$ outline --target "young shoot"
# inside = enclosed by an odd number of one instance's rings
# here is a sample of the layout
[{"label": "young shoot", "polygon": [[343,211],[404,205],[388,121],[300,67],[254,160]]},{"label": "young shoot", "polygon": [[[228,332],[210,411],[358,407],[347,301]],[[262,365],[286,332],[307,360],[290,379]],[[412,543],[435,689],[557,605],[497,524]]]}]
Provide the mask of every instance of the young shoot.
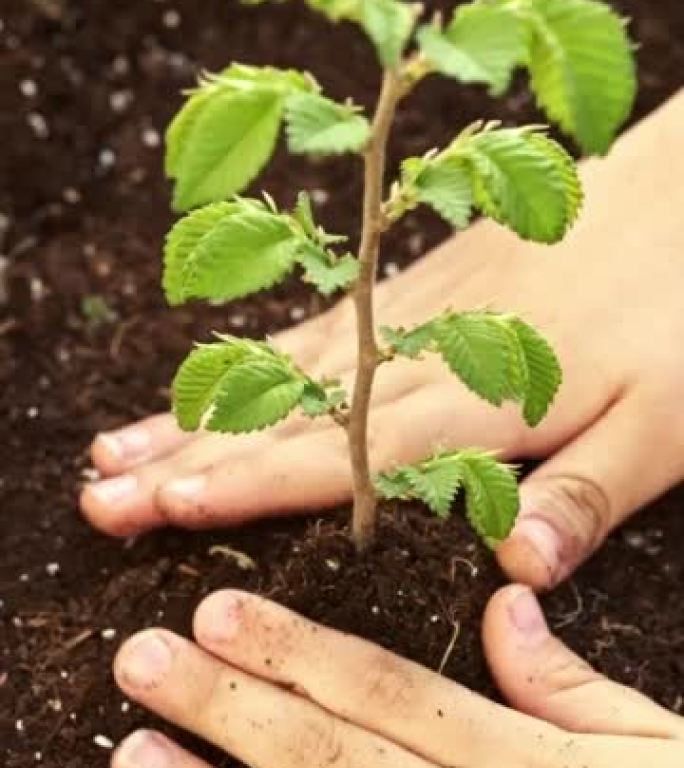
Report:
[{"label": "young shoot", "polygon": [[[347,290],[354,302],[357,324],[357,365],[353,393],[346,393],[336,381],[314,378],[270,343],[219,335],[211,344],[198,344],[181,366],[173,383],[173,408],[182,429],[237,433],[266,429],[299,408],[311,418],[330,417],[347,433],[354,495],[352,533],[360,550],[373,541],[379,499],[420,499],[439,516],[447,516],[459,488],[465,492],[467,516],[477,532],[493,548],[510,533],[519,507],[515,470],[483,450],[440,451],[415,465],[395,467],[373,478],[368,448],[368,417],[376,369],[400,356],[419,361],[425,354],[438,355],[463,384],[494,407],[513,400],[530,427],[543,420],[562,382],[559,363],[549,343],[522,318],[485,309],[445,313],[415,328],[376,328],[373,299],[382,237],[389,228],[415,207],[426,204],[457,229],[465,228],[476,213],[490,218],[525,239],[552,245],[563,238],[575,220],[582,204],[582,192],[573,158],[539,126],[510,127],[483,121],[463,128],[448,146],[403,161],[398,178],[386,181],[386,147],[398,106],[426,76],[437,73],[464,83],[485,84],[493,96],[503,95],[517,69],[527,70],[539,107],[587,153],[605,153],[629,114],[635,95],[635,67],[624,21],[599,0],[479,0],[458,6],[451,19],[422,20],[421,7],[401,0],[305,0],[309,6],[332,20],[356,23],[368,36],[383,67],[382,87],[372,119],[353,103],[330,100],[310,73],[234,63],[216,75],[204,75],[167,131],[166,173],[174,180],[174,209],[186,213],[167,235],[163,283],[168,301],[174,305],[197,299],[227,302],[269,288],[295,272],[324,295]],[[300,192],[295,210],[281,210],[268,195],[261,200],[238,196],[269,162],[283,124],[290,152],[318,156],[349,154],[362,157],[365,173],[360,245],[357,254],[347,251],[345,237],[327,232],[316,222],[308,194]],[[252,6],[268,0],[247,0]]]}]

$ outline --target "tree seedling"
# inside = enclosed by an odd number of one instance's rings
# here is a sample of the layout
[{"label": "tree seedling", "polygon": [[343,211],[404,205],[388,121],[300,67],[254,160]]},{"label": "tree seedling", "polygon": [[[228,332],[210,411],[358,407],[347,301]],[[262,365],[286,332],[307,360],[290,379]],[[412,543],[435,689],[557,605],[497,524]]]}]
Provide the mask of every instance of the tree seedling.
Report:
[{"label": "tree seedling", "polygon": [[[415,328],[375,328],[373,298],[382,235],[411,209],[427,204],[456,228],[465,228],[476,211],[530,240],[550,244],[561,240],[577,217],[583,198],[575,165],[570,155],[539,126],[507,127],[484,121],[465,127],[448,146],[403,161],[398,178],[386,188],[386,147],[398,105],[427,76],[435,72],[463,82],[485,84],[495,97],[505,93],[517,68],[527,69],[539,107],[588,153],[605,153],[630,111],[636,91],[632,48],[622,19],[598,0],[480,0],[459,6],[447,24],[439,17],[421,22],[422,8],[397,0],[305,0],[309,6],[335,22],[354,22],[367,33],[383,66],[382,88],[372,120],[351,102],[338,103],[326,97],[311,74],[235,63],[217,75],[204,75],[167,131],[166,173],[174,180],[174,208],[187,213],[169,232],[165,249],[163,286],[172,306],[196,299],[226,302],[272,287],[295,270],[325,296],[341,289],[350,292],[356,312],[358,347],[356,377],[351,399],[336,381],[314,379],[271,343],[221,335],[213,343],[197,345],[181,366],[173,383],[173,407],[181,428],[239,434],[272,426],[299,407],[309,418],[332,417],[347,433],[353,482],[353,539],[361,550],[373,540],[379,499],[420,499],[439,516],[447,516],[458,489],[465,490],[467,518],[491,547],[509,535],[519,507],[515,469],[482,450],[439,451],[416,465],[394,467],[373,478],[368,449],[368,418],[375,371],[398,357],[418,359],[436,353],[469,389],[496,407],[515,400],[529,426],[541,422],[561,384],[561,370],[553,350],[541,334],[521,318],[484,309],[445,313]],[[282,211],[267,194],[260,200],[236,196],[256,177],[272,155],[283,123],[290,152],[318,156],[352,153],[363,157],[365,180],[360,246],[356,255],[345,251],[345,237],[326,232],[316,222],[308,194],[302,192],[293,211]]]}]

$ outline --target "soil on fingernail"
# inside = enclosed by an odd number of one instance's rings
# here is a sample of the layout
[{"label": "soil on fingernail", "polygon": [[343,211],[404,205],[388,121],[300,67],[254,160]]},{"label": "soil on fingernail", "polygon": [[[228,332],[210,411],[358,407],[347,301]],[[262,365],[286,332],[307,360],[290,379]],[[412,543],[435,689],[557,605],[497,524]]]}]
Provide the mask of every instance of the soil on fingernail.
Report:
[{"label": "soil on fingernail", "polygon": [[[206,340],[212,329],[261,337],[319,312],[325,304],[298,281],[228,307],[167,308],[159,288],[161,242],[172,218],[159,138],[200,68],[219,69],[230,59],[312,69],[332,96],[371,105],[379,81],[371,49],[350,25],[331,26],[297,3],[246,8],[231,0],[144,2],[137,0],[3,0],[0,17],[0,438],[0,764],[8,768],[106,768],[114,745],[135,727],[162,729],[222,768],[238,765],[143,712],[117,691],[109,670],[118,645],[134,632],[154,624],[189,634],[193,609],[211,589],[233,587],[256,591],[323,623],[364,636],[489,695],[497,696],[482,656],[479,633],[483,607],[502,579],[491,554],[480,546],[458,512],[444,524],[419,507],[403,506],[383,512],[377,547],[358,559],[345,536],[346,509],[324,519],[269,522],[239,530],[203,534],[167,531],[118,542],[90,530],[77,511],[78,488],[93,477],[86,449],[93,434],[167,408],[170,377],[194,340]],[[544,601],[550,623],[584,657],[620,682],[635,686],[676,711],[684,711],[683,488],[669,494],[610,541],[595,559]],[[506,98],[495,102],[481,89],[430,78],[401,112],[389,164],[450,140],[455,129],[481,117],[513,123],[543,122],[521,78]],[[679,0],[621,0],[614,4],[633,19],[633,34],[639,42],[641,89],[635,118],[646,114],[680,87],[684,61],[684,8]],[[267,190],[284,207],[292,204],[299,189],[315,189],[319,218],[331,231],[357,236],[360,164],[345,157],[318,164],[286,155],[281,146],[275,162],[253,187]],[[447,228],[425,211],[410,215],[387,240],[382,274],[394,274],[447,235]],[[217,544],[248,555],[257,569],[244,569]],[[429,9],[452,6],[453,2],[427,2]]]}]

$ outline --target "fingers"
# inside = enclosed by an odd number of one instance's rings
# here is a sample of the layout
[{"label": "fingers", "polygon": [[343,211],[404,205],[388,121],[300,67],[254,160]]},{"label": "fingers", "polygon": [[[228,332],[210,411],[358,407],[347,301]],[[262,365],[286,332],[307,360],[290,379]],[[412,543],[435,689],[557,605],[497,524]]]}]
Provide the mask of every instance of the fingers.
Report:
[{"label": "fingers", "polygon": [[[208,597],[198,609],[195,619],[195,633],[199,643],[216,656],[247,672],[298,692],[335,715],[421,755],[430,762],[476,768],[500,764],[496,756],[506,755],[509,768],[529,766],[532,748],[539,759],[534,765],[553,764],[561,741],[560,731],[495,704],[436,674],[360,639],[318,626],[277,605],[248,594],[225,591]],[[491,727],[496,727],[496,740],[487,736]]]},{"label": "fingers", "polygon": [[114,671],[118,683],[128,696],[170,721],[193,732],[254,768],[302,768],[327,768],[336,763],[354,768],[365,768],[370,765],[380,768],[433,768],[420,758],[374,734],[366,732],[357,726],[340,720],[301,697],[269,683],[250,676],[225,664],[190,642],[163,630],[149,630],[134,637],[123,646],[115,661]]},{"label": "fingers", "polygon": [[169,413],[153,416],[119,430],[101,433],[97,435],[91,447],[91,457],[96,468],[105,476],[121,473],[143,462],[157,459],[177,450],[197,437],[197,434],[184,432],[178,428],[175,418]]},{"label": "fingers", "polygon": [[538,590],[552,587],[564,579],[599,547],[609,533],[634,511],[676,483],[684,474],[684,431],[673,424],[675,414],[659,411],[658,397],[647,398],[633,395],[620,400],[597,422],[545,463],[524,481],[521,487],[521,510],[518,522],[510,538],[500,546],[497,555],[502,566],[513,580],[528,584]]},{"label": "fingers", "polygon": [[669,738],[684,738],[684,721],[635,691],[610,681],[594,670],[550,633],[538,603],[530,588],[513,584],[501,590],[492,598],[486,612],[483,626],[485,650],[493,673],[501,689],[511,704],[522,711],[548,721],[573,732]]},{"label": "fingers", "polygon": [[208,764],[192,755],[172,742],[160,733],[149,731],[141,730],[135,732],[125,739],[119,746],[112,757],[111,768],[211,768]]}]

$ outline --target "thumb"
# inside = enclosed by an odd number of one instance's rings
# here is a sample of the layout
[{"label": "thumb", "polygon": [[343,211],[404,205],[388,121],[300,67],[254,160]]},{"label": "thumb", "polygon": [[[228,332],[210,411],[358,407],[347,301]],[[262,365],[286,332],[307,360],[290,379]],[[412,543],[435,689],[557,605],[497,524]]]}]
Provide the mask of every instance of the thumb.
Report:
[{"label": "thumb", "polygon": [[609,411],[528,477],[521,485],[521,511],[512,535],[497,550],[498,561],[512,580],[530,585],[537,590],[549,589],[566,578],[601,545],[608,534],[634,511],[663,492],[681,478],[684,472],[684,438],[672,423],[673,413],[662,406],[663,398],[647,398],[631,395],[612,406]]},{"label": "thumb", "polygon": [[494,676],[500,688],[510,703],[523,712],[546,720],[571,732],[683,739],[684,735],[684,720],[656,704],[638,692],[609,680],[597,672],[550,633],[538,602],[530,589],[520,585],[509,585],[494,595],[486,610],[483,627],[485,651]]}]

